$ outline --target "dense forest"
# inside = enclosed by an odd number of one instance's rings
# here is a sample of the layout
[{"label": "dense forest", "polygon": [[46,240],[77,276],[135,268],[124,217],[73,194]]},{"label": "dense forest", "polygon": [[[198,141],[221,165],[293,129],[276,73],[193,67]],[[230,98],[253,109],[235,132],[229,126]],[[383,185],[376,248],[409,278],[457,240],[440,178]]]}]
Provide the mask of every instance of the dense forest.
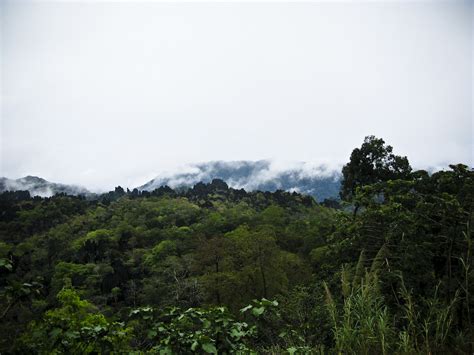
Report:
[{"label": "dense forest", "polygon": [[164,186],[150,192],[117,188],[94,199],[58,194],[50,198],[33,197],[26,191],[3,192],[0,199],[0,353],[84,353],[147,352],[165,354],[207,353],[316,354],[395,354],[474,353],[474,326],[471,311],[474,305],[473,234],[474,172],[460,163],[440,172],[413,171],[406,157],[397,156],[383,140],[369,135],[359,148],[354,149],[342,172],[341,199],[317,203],[312,197],[283,191],[270,192],[235,190],[221,180],[197,184],[188,190],[176,191]]}]

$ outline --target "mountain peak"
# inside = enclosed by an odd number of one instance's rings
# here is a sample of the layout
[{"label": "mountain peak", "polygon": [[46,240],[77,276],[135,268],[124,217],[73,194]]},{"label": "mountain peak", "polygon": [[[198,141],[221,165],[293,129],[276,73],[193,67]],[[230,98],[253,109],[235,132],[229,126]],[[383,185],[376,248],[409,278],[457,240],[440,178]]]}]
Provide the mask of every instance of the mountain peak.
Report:
[{"label": "mountain peak", "polygon": [[0,178],[0,192],[7,191],[16,191],[20,190],[25,191],[29,191],[32,196],[50,197],[58,193],[65,193],[69,195],[90,195],[89,191],[81,186],[60,184],[51,182],[36,176],[29,175],[18,179],[9,179],[4,177]]},{"label": "mountain peak", "polygon": [[338,170],[331,169],[324,165],[314,165],[306,163],[297,163],[290,166],[280,166],[268,160],[261,160],[257,161],[214,161],[190,165],[178,172],[161,174],[138,188],[140,190],[150,191],[166,185],[172,188],[189,188],[200,182],[209,183],[216,179],[221,180],[231,187],[238,189],[243,188],[248,191],[256,190],[269,191],[274,191],[278,189],[310,195],[321,201],[327,198],[337,198],[340,186],[340,174]]},{"label": "mountain peak", "polygon": [[47,183],[47,180],[44,179],[36,176],[29,175],[22,178],[16,180],[18,181],[18,180],[31,183]]}]

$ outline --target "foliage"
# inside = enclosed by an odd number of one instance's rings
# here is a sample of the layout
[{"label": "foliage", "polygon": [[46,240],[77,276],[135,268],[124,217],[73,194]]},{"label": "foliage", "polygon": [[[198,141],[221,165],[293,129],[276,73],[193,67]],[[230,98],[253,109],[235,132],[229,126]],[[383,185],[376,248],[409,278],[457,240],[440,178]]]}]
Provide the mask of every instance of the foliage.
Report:
[{"label": "foliage", "polygon": [[256,327],[235,320],[225,307],[215,307],[207,309],[199,308],[189,308],[183,311],[175,307],[170,308],[162,312],[158,312],[150,307],[145,307],[131,311],[131,318],[137,320],[134,324],[139,325],[143,323],[147,324],[146,334],[143,334],[145,329],[137,327],[136,329],[143,329],[136,334],[136,339],[142,339],[140,344],[146,344],[145,347],[160,353],[185,353],[194,352],[217,354],[231,353],[241,351],[249,352],[250,350],[247,346],[248,340],[256,334]]},{"label": "foliage", "polygon": [[70,288],[65,288],[58,293],[58,299],[60,307],[46,312],[41,321],[31,323],[27,331],[19,340],[20,347],[23,351],[43,353],[106,353],[125,349],[127,346],[129,329],[124,328],[124,323],[108,322],[102,314],[93,312],[94,308],[89,302],[80,299],[76,291]]},{"label": "foliage", "polygon": [[403,179],[408,177],[411,171],[410,165],[406,157],[397,156],[392,153],[393,149],[390,145],[385,145],[384,140],[371,136],[366,136],[361,147],[354,149],[350,158],[350,162],[345,165],[342,170],[343,178],[341,185],[341,198],[345,200],[350,200],[355,194],[358,187],[369,185],[379,182],[398,179]]},{"label": "foliage", "polygon": [[472,315],[474,285],[473,240],[474,172],[463,164],[451,165],[450,169],[430,174],[425,171],[412,171],[405,157],[396,156],[383,140],[368,136],[361,147],[355,149],[343,171],[345,180],[340,194],[347,200],[343,206],[328,202],[319,205],[310,197],[278,190],[273,193],[232,189],[219,180],[178,191],[165,186],[150,192],[120,188],[89,200],[64,194],[48,198],[39,198],[20,191],[0,194],[0,333],[0,353],[160,352],[165,353],[287,353],[291,354],[348,353],[472,353],[474,346]]}]

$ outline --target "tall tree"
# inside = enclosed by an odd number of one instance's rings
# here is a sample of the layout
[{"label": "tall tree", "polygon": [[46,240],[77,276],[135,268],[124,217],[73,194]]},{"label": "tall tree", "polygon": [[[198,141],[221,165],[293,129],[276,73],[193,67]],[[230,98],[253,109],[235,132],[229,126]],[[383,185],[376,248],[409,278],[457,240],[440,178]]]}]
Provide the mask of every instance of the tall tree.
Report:
[{"label": "tall tree", "polygon": [[409,177],[411,172],[411,167],[407,157],[398,156],[392,153],[393,149],[391,145],[386,145],[383,139],[372,136],[366,136],[361,147],[353,150],[349,161],[342,169],[343,178],[341,188],[340,195],[343,200],[350,201],[353,197],[357,188],[363,186],[379,182],[397,179],[404,179]]}]

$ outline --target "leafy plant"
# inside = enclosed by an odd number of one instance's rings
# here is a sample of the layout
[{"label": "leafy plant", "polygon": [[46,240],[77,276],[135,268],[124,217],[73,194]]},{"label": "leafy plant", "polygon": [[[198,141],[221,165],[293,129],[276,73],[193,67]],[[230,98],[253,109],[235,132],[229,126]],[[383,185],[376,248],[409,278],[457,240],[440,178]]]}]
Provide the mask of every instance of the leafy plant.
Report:
[{"label": "leafy plant", "polygon": [[125,328],[124,323],[116,322],[109,322],[102,314],[95,312],[94,308],[89,302],[82,300],[73,288],[65,288],[58,293],[58,300],[61,306],[46,312],[41,321],[30,323],[28,330],[20,339],[20,348],[26,351],[38,353],[107,353],[117,350],[126,350],[128,346],[130,329]]},{"label": "leafy plant", "polygon": [[[141,336],[146,336],[146,342],[151,350],[166,354],[171,353],[203,352],[213,354],[222,354],[238,352],[250,352],[249,340],[256,335],[256,327],[244,322],[237,321],[228,311],[225,307],[213,307],[208,309],[198,308],[190,308],[184,311],[175,307],[159,312],[150,307],[145,307],[131,311],[130,318],[147,324],[146,335],[142,332]],[[264,310],[257,308],[253,313],[257,316],[261,316]]]}]

